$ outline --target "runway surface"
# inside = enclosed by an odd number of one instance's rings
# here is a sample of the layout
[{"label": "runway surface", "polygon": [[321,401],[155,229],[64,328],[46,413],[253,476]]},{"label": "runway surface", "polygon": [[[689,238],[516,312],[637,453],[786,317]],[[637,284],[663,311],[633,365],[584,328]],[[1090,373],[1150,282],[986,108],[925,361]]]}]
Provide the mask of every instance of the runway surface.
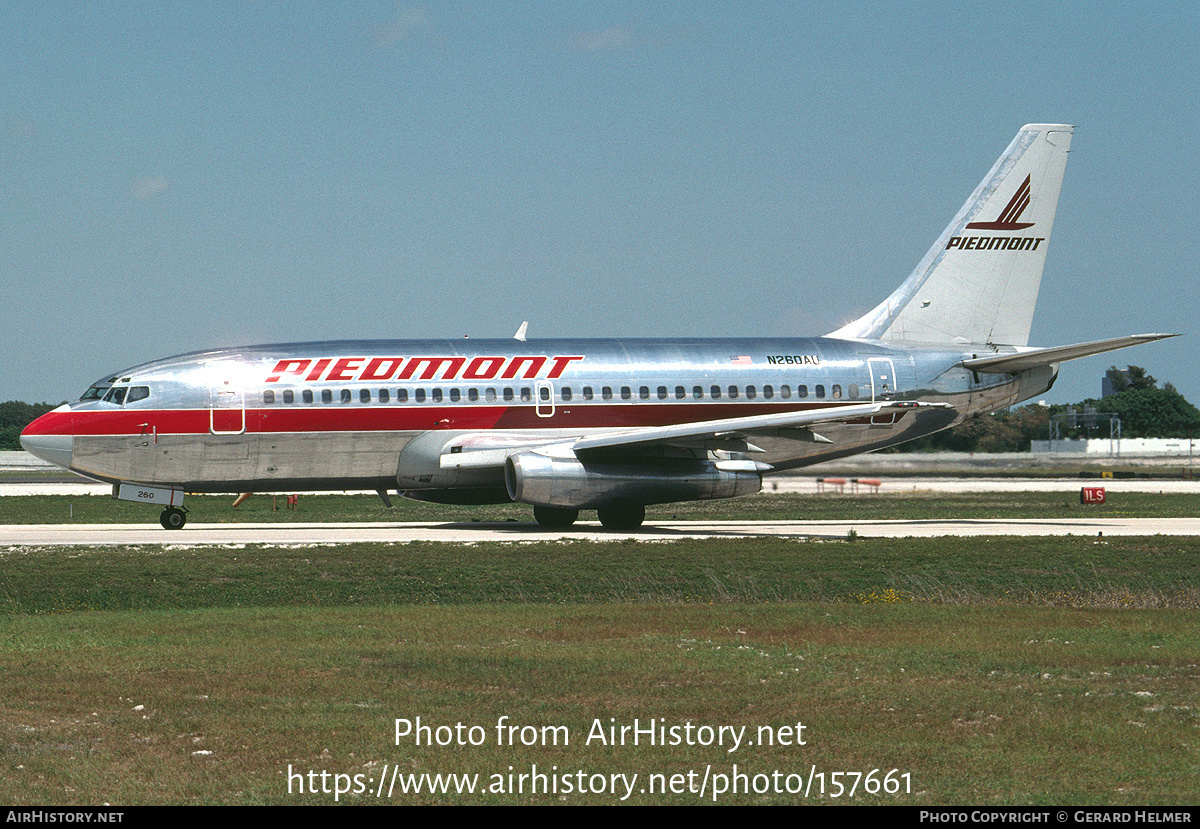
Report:
[{"label": "runway surface", "polygon": [[189,524],[183,530],[167,531],[153,524],[87,525],[0,525],[0,549],[41,546],[166,545],[173,548],[196,546],[265,544],[277,546],[384,542],[393,543],[426,542],[474,543],[489,541],[532,542],[563,540],[613,541],[629,538],[645,541],[664,541],[686,538],[738,538],[766,536],[813,539],[846,539],[852,531],[860,538],[922,538],[946,536],[1072,536],[1099,537],[1167,535],[1200,536],[1200,518],[1080,518],[1064,519],[995,519],[858,521],[771,521],[741,522],[667,521],[648,524],[636,532],[608,532],[593,522],[580,522],[570,530],[544,530],[532,522],[458,523],[266,524]]}]

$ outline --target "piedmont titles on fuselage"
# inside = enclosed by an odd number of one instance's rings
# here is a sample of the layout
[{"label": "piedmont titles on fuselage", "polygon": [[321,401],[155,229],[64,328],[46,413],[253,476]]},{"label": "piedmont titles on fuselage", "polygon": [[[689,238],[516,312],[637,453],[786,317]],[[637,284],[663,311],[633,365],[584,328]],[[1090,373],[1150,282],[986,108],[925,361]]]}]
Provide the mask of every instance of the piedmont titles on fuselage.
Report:
[{"label": "piedmont titles on fuselage", "polygon": [[316,382],[355,382],[370,383],[417,380],[423,381],[442,380],[483,381],[497,379],[559,379],[572,362],[584,360],[584,355],[557,356],[531,355],[499,356],[466,356],[360,357],[282,358],[267,375],[265,382],[272,383],[291,381]]}]

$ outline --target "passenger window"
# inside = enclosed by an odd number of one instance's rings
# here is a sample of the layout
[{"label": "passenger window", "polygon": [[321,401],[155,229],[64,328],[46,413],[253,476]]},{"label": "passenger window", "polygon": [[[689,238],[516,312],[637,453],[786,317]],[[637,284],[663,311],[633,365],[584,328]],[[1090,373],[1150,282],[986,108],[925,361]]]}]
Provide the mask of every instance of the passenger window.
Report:
[{"label": "passenger window", "polygon": [[825,396],[825,389],[824,385],[816,385],[815,388],[815,396],[820,399],[823,399]]},{"label": "passenger window", "polygon": [[283,402],[286,404],[294,404],[294,391],[289,389],[283,392]]},{"label": "passenger window", "polygon": [[521,390],[521,402],[531,402],[533,399],[532,390],[528,387],[523,387]]},{"label": "passenger window", "polygon": [[738,387],[734,385],[730,385],[728,388],[728,396],[732,399],[736,399],[738,396]]},{"label": "passenger window", "polygon": [[765,385],[763,389],[763,397],[766,399],[772,399],[774,394],[773,386],[769,385]]},{"label": "passenger window", "polygon": [[698,400],[703,399],[703,388],[700,386],[693,386],[693,397]]},{"label": "passenger window", "polygon": [[275,400],[275,394],[273,390],[265,390],[263,393],[263,403],[269,405],[274,404]]},{"label": "passenger window", "polygon": [[549,388],[545,386],[539,386],[539,397],[541,402],[546,403],[550,402],[551,397]]},{"label": "passenger window", "polygon": [[712,385],[710,390],[712,399],[720,399],[721,395],[721,391],[720,386],[716,385]]},{"label": "passenger window", "polygon": [[835,399],[840,399],[842,396],[842,388],[840,384],[834,384],[831,389],[832,393],[832,397]]},{"label": "passenger window", "polygon": [[785,399],[789,399],[791,395],[791,390],[789,385],[783,385],[780,390],[780,394],[781,398]]},{"label": "passenger window", "polygon": [[450,401],[455,403],[459,402],[461,398],[461,394],[459,388],[452,388],[450,391]]},{"label": "passenger window", "polygon": [[342,403],[350,403],[352,400],[352,395],[350,389],[342,389],[340,395],[340,399]]},{"label": "passenger window", "polygon": [[360,389],[359,399],[361,403],[368,404],[370,403],[372,398],[370,389]]},{"label": "passenger window", "polygon": [[639,389],[639,395],[640,399],[644,400],[648,400],[650,397],[650,389],[646,386],[641,386]]},{"label": "passenger window", "polygon": [[426,391],[421,388],[414,390],[414,401],[417,403],[424,403],[426,399]]},{"label": "passenger window", "polygon": [[408,399],[408,391],[405,389],[398,389],[396,393],[397,402],[402,403],[406,403]]},{"label": "passenger window", "polygon": [[805,385],[801,385],[797,387],[797,396],[801,398],[808,398],[808,387]]},{"label": "passenger window", "polygon": [[441,388],[436,388],[431,391],[431,401],[435,403],[441,403],[443,400],[443,394]]},{"label": "passenger window", "polygon": [[328,389],[323,389],[321,393],[322,402],[327,404],[332,402],[332,390]]},{"label": "passenger window", "polygon": [[378,393],[378,398],[380,403],[387,404],[390,400],[390,393],[388,389],[380,389]]},{"label": "passenger window", "polygon": [[607,400],[611,400],[613,395],[611,387],[604,386],[606,387],[602,387],[602,399]]},{"label": "passenger window", "polygon": [[594,399],[594,393],[592,387],[588,386],[583,388],[583,397],[585,401],[590,401]]},{"label": "passenger window", "polygon": [[659,386],[657,392],[658,399],[663,400],[668,399],[668,390],[666,386]]},{"label": "passenger window", "polygon": [[746,397],[749,399],[756,399],[756,388],[753,386],[748,386],[746,389]]},{"label": "passenger window", "polygon": [[479,394],[478,389],[474,388],[470,388],[468,391],[468,398],[469,402],[478,402],[479,398]]},{"label": "passenger window", "polygon": [[563,387],[560,392],[562,400],[565,402],[571,401],[573,396],[572,389],[569,387]]},{"label": "passenger window", "polygon": [[514,393],[512,388],[505,387],[503,391],[503,400],[506,402],[512,402],[514,399]]},{"label": "passenger window", "polygon": [[675,398],[681,400],[686,398],[686,391],[685,387],[680,385],[675,387]]},{"label": "passenger window", "polygon": [[621,387],[621,400],[630,400],[632,397],[632,391],[630,387]]},{"label": "passenger window", "polygon": [[497,391],[493,388],[488,388],[485,393],[485,400],[488,402],[495,402],[497,398]]},{"label": "passenger window", "polygon": [[314,398],[312,390],[307,389],[302,391],[302,401],[307,404],[313,403]]}]

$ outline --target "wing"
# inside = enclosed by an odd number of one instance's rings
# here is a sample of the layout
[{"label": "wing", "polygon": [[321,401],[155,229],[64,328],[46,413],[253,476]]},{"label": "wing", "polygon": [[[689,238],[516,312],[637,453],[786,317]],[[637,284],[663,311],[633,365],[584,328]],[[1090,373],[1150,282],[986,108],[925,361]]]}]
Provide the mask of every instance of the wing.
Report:
[{"label": "wing", "polygon": [[535,449],[551,455],[584,457],[624,451],[635,451],[657,446],[752,452],[760,451],[751,442],[756,434],[778,435],[780,431],[791,431],[793,439],[827,443],[833,443],[812,430],[823,424],[842,423],[921,409],[948,408],[948,403],[876,402],[779,413],[605,432],[569,438],[560,437],[538,441],[511,434],[502,437],[486,434],[464,435],[446,445],[440,460],[441,468],[501,467],[510,454]]}]

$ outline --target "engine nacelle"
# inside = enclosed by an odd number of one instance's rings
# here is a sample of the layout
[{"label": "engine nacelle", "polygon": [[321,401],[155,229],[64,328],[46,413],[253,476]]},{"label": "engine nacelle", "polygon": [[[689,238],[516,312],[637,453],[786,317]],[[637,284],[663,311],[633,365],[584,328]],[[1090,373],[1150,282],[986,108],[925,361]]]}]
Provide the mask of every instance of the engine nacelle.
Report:
[{"label": "engine nacelle", "polygon": [[600,507],[620,500],[649,504],[727,498],[757,493],[762,486],[761,466],[751,461],[714,461],[665,458],[640,460],[636,465],[610,462],[586,463],[574,458],[549,456],[533,452],[521,452],[508,457],[505,466],[505,481],[509,495],[515,501],[541,506],[587,509]]}]

